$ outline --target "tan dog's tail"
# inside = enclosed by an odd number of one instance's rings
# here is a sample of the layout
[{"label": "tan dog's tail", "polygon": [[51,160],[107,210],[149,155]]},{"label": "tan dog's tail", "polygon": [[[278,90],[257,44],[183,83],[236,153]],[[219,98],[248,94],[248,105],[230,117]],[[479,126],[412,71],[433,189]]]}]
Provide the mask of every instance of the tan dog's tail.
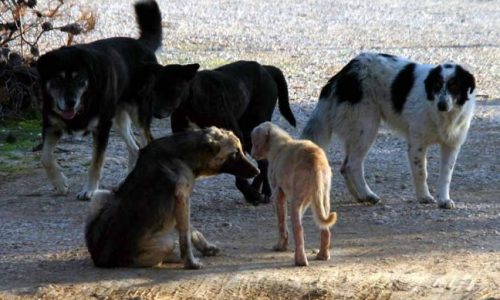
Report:
[{"label": "tan dog's tail", "polygon": [[335,224],[337,220],[337,216],[336,212],[330,212],[330,194],[331,176],[330,172],[325,179],[322,171],[316,171],[316,177],[317,177],[315,181],[317,185],[316,190],[317,191],[312,200],[312,207],[317,225],[321,228],[326,229],[330,227]]}]

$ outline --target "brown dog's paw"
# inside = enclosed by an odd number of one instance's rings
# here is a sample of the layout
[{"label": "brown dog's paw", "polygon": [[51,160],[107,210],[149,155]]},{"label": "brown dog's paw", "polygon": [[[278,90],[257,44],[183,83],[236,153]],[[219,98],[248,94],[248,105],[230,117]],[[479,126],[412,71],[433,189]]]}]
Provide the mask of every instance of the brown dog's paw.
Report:
[{"label": "brown dog's paw", "polygon": [[210,245],[201,251],[203,256],[215,256],[220,253],[220,248],[214,245]]},{"label": "brown dog's paw", "polygon": [[184,265],[184,268],[187,269],[200,269],[204,266],[203,265],[198,259],[194,258],[193,259],[187,260]]}]

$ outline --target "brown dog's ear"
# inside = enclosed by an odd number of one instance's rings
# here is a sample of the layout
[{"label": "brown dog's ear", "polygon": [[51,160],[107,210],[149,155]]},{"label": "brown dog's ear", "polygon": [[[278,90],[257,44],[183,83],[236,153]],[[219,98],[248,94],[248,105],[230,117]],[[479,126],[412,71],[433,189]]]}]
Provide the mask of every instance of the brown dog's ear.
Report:
[{"label": "brown dog's ear", "polygon": [[206,145],[206,147],[208,151],[210,154],[215,156],[220,152],[221,148],[221,147],[220,143],[212,138],[208,138]]}]

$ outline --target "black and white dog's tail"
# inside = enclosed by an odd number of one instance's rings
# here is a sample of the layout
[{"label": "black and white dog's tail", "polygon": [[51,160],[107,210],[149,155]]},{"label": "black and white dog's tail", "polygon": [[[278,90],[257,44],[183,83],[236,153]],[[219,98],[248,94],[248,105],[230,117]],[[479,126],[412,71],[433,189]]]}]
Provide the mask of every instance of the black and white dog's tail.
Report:
[{"label": "black and white dog's tail", "polygon": [[140,36],[138,40],[151,50],[155,51],[161,46],[162,40],[162,23],[161,13],[158,5],[156,1],[148,0],[146,1],[137,2],[134,6],[136,15],[137,22],[139,26],[140,32]]},{"label": "black and white dog's tail", "polygon": [[281,113],[284,117],[292,126],[296,127],[296,120],[290,107],[289,103],[289,99],[288,88],[286,80],[282,72],[279,68],[273,67],[275,66],[266,65],[265,68],[273,78],[277,85],[278,89],[278,101],[279,109]]},{"label": "black and white dog's tail", "polygon": [[305,139],[310,140],[315,143],[322,148],[326,152],[328,147],[330,144],[333,132],[331,116],[330,114],[332,109],[332,103],[331,99],[325,98],[320,98],[301,135],[301,139]]}]

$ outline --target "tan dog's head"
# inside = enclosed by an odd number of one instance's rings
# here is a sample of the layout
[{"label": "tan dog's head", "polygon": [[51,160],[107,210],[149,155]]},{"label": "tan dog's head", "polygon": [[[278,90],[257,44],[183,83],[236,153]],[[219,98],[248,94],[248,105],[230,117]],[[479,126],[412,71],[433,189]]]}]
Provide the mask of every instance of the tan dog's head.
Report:
[{"label": "tan dog's head", "polygon": [[259,125],[252,130],[251,134],[252,146],[251,152],[251,156],[257,160],[266,159],[269,152],[270,147],[269,142],[270,136],[274,126],[271,122],[264,122]]},{"label": "tan dog's head", "polygon": [[220,129],[215,127],[211,127],[203,130],[207,133],[209,146],[214,150],[215,156],[209,161],[206,172],[201,175],[214,175],[220,173],[227,173],[246,178],[250,178],[259,174],[259,170],[246,157],[242,149],[242,146],[239,139],[231,131]]}]

